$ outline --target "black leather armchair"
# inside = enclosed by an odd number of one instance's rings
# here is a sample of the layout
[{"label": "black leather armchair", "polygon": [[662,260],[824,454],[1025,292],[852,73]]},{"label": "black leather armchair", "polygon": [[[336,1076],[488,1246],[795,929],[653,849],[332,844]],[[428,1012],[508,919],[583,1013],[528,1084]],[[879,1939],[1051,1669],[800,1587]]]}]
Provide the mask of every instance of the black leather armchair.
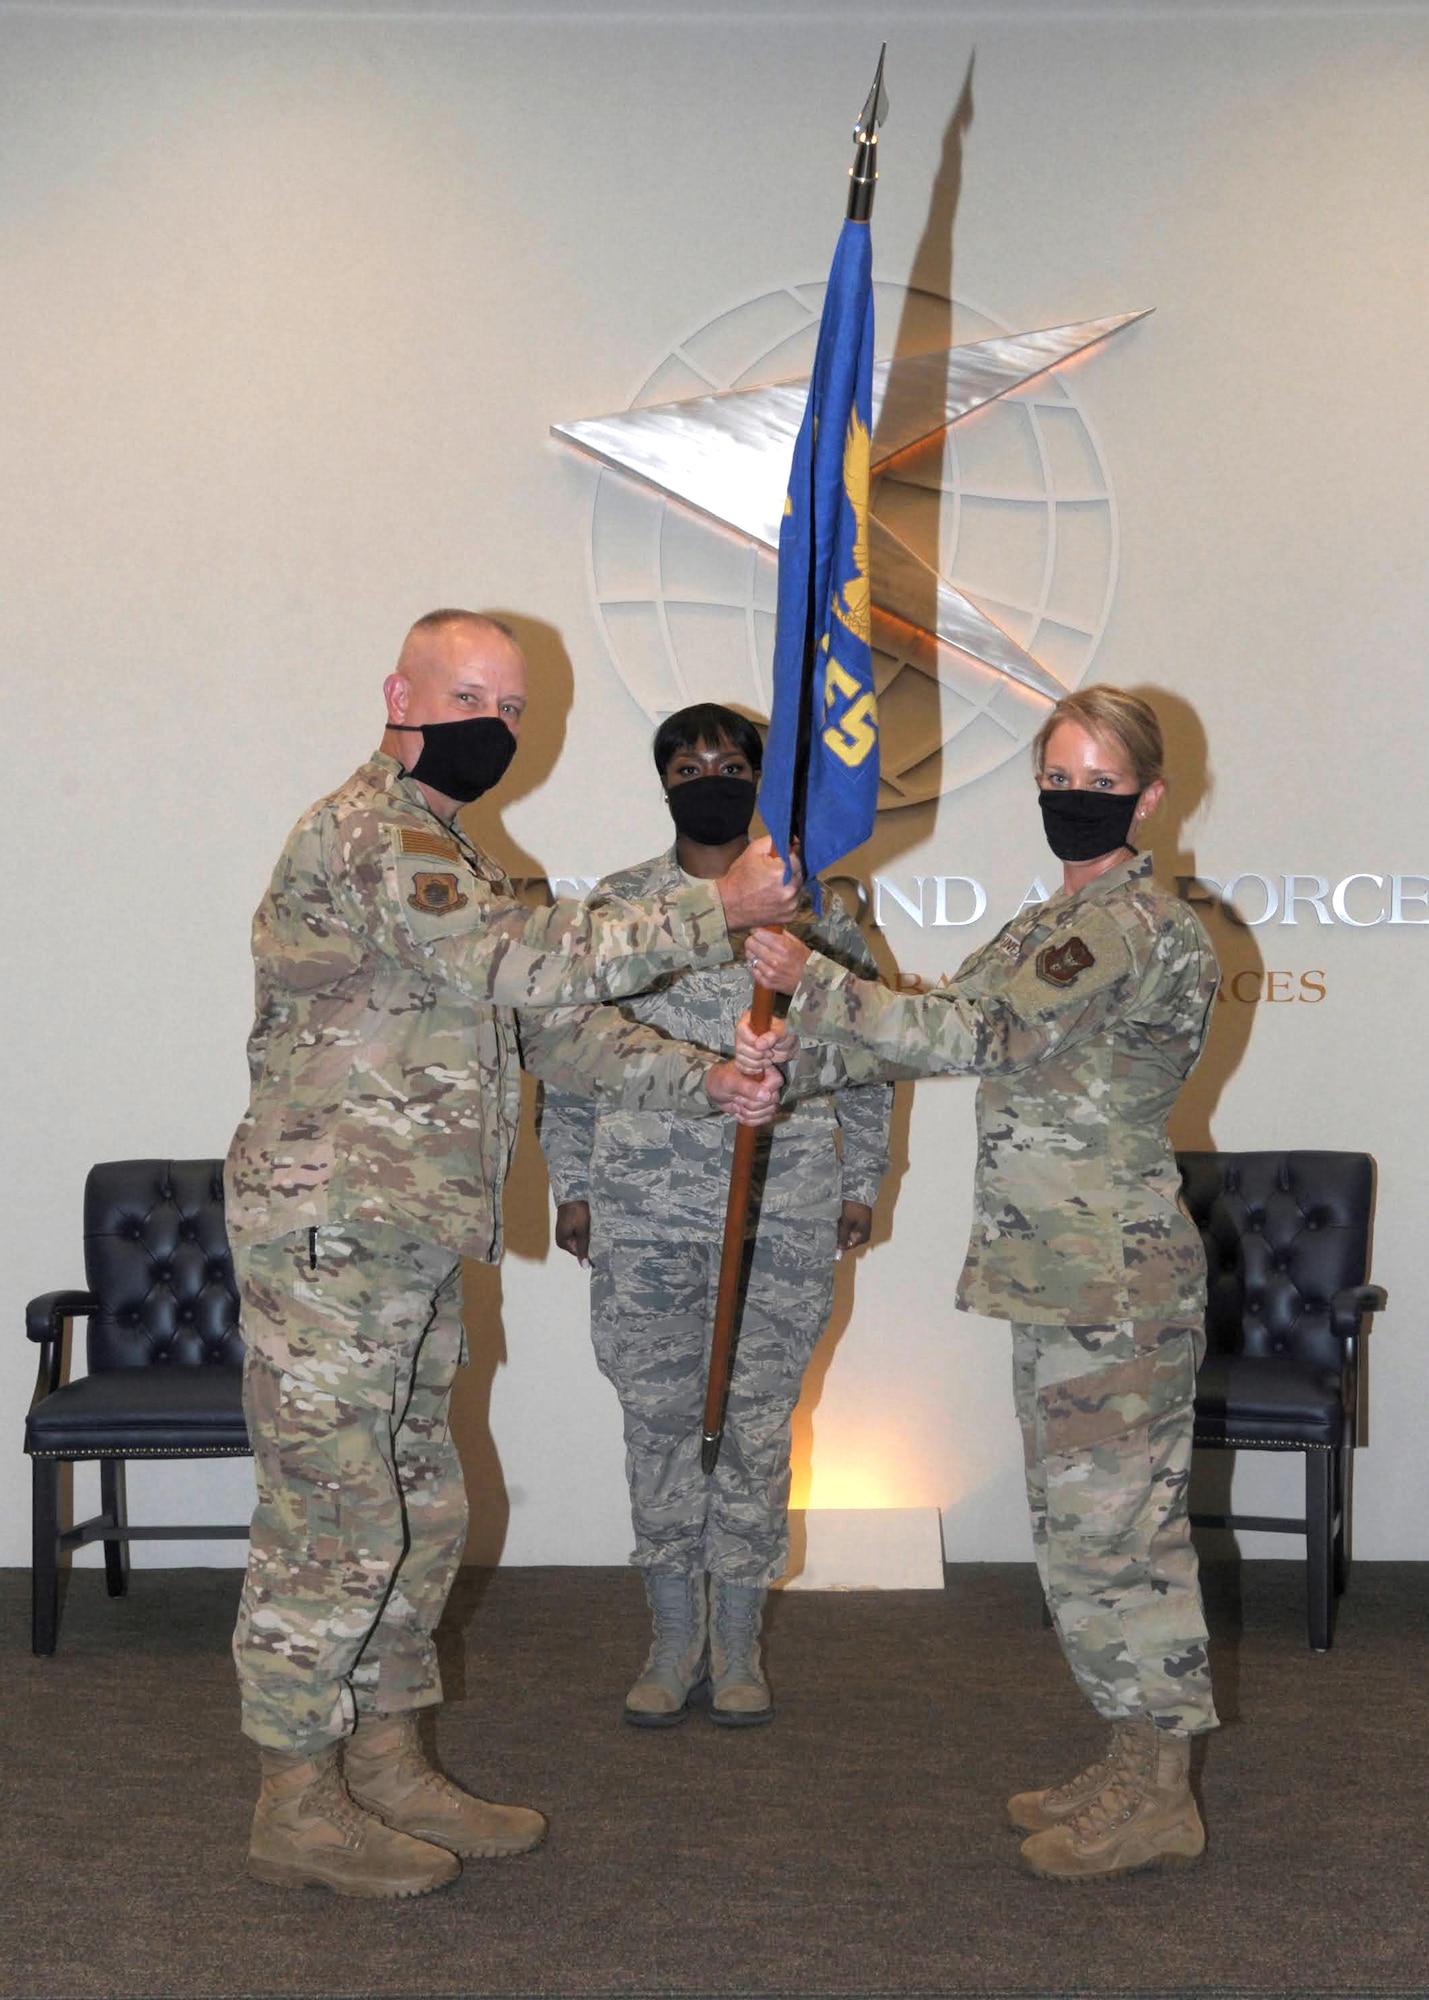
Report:
[{"label": "black leather armchair", "polygon": [[1303,1533],[1306,1537],[1309,1644],[1318,1653],[1331,1647],[1334,1603],[1347,1581],[1353,1450],[1357,1435],[1359,1340],[1367,1315],[1385,1306],[1385,1291],[1366,1282],[1374,1185],[1373,1162],[1365,1154],[1319,1151],[1178,1154],[1185,1200],[1206,1246],[1209,1282],[1206,1358],[1197,1383],[1195,1446],[1305,1453],[1305,1517],[1192,1513],[1194,1525]]},{"label": "black leather armchair", "polygon": [[[56,1291],[31,1300],[27,1309],[27,1336],[41,1345],[39,1384],[26,1422],[25,1449],[33,1461],[32,1647],[36,1654],[54,1653],[57,1635],[59,1554],[94,1539],[103,1541],[108,1593],[120,1596],[127,1583],[127,1544],[131,1539],[242,1538],[248,1525],[135,1527],[126,1520],[125,1460],[245,1455],[249,1447],[241,1405],[242,1344],[238,1328],[239,1301],[224,1225],[221,1161],[138,1161],[97,1164],[87,1177],[84,1206],[86,1290]],[[63,1530],[59,1521],[59,1466],[79,1460],[100,1461],[101,1514]],[[62,1384],[66,1322],[87,1318],[88,1374]]]}]

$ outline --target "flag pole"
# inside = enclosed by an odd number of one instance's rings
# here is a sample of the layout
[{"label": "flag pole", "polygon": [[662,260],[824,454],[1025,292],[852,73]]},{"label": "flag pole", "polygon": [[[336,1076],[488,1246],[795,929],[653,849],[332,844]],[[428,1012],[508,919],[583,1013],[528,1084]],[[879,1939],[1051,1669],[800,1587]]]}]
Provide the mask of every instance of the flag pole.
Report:
[{"label": "flag pole", "polygon": [[[726,1210],[708,1374],[702,1422],[701,1467],[707,1477],[715,1471],[720,1453],[735,1353],[742,1276],[749,1225],[750,1195],[756,1152],[762,1128],[740,1125],[736,1131]],[[803,849],[812,730],[814,673],[819,641],[819,607],[814,604],[812,565],[803,650],[803,669],[789,821],[790,839]],[[845,221],[867,224],[871,215],[877,176],[877,129],[886,114],[887,100],[882,86],[886,43],[881,47],[873,84],[854,130],[855,149]],[[774,991],[755,982],[749,1022],[756,1033],[766,1032],[772,1024]],[[810,479],[815,474],[810,454]]]}]

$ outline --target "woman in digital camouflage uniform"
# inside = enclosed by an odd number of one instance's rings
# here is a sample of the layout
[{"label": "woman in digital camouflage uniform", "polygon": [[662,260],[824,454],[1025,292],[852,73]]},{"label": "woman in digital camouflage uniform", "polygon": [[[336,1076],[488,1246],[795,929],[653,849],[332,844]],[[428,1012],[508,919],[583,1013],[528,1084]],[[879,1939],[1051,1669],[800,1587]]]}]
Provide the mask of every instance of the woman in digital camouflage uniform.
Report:
[{"label": "woman in digital camouflage uniform", "polygon": [[[526,1067],[566,1085],[546,1085],[540,1130],[557,1206],[556,1243],[592,1267],[592,1335],[598,1362],[622,1401],[637,1565],[643,1569],[655,1627],[649,1659],[626,1699],[625,1720],[649,1728],[682,1722],[708,1681],[711,1718],[727,1726],[766,1723],[773,1713],[758,1642],[765,1590],[787,1565],[791,1418],[807,1363],[829,1316],[835,1258],[868,1240],[878,1187],[886,1166],[890,1088],[880,1081],[831,1092],[844,1064],[812,1053],[792,1066],[778,1116],[756,1156],[752,1241],[722,1451],[712,1476],[700,1468],[701,1420],[734,1128],[728,1120],[669,1112],[629,1113],[598,1090],[603,1042],[633,1020],[687,1045],[701,1063],[732,1053],[736,1025],[753,992],[749,971],[739,963],[667,980],[617,1007],[555,1009],[522,1022]],[[601,885],[613,894],[646,893],[716,876],[747,846],[763,750],[757,728],[734,710],[700,703],[664,720],[652,748],[677,833],[673,848]],[[831,898],[822,917],[805,904],[793,927],[837,962],[874,977],[877,970],[854,923]],[[581,1077],[581,1045],[590,1049],[590,1076]]]},{"label": "woman in digital camouflage uniform", "polygon": [[[949,987],[902,995],[851,975],[786,934],[754,930],[746,954],[760,982],[792,995],[787,1026],[801,1037],[873,1051],[887,1072],[979,1076],[975,1221],[957,1302],[964,1309],[1011,1322],[1015,1387],[1035,1548],[1048,1606],[1077,1682],[1112,1729],[1105,1755],[1070,1781],[1008,1802],[1027,1864],[1040,1875],[1075,1879],[1195,1860],[1205,1836],[1187,1780],[1191,1737],[1216,1726],[1187,1500],[1196,1370],[1204,1350],[1205,1265],[1201,1241],[1183,1206],[1166,1120],[1203,1044],[1219,975],[1212,949],[1192,910],[1153,883],[1151,859],[1130,844],[1164,795],[1162,734],[1151,707],[1121,690],[1095,685],[1059,701],[1038,734],[1033,752],[1046,838],[1065,868],[1062,892],[1017,917],[963,965]],[[742,1024],[739,1055],[747,1068],[788,1057],[787,1031],[758,1039]]]}]

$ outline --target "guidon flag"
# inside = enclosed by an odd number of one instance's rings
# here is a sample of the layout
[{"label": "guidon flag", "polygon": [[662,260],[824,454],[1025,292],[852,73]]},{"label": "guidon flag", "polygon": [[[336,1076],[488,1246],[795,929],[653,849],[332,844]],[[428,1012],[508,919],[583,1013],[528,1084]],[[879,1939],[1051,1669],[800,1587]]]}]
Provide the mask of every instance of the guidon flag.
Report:
[{"label": "guidon flag", "polygon": [[760,792],[760,814],[786,862],[796,840],[817,902],[817,874],[867,839],[874,824],[880,782],[877,698],[872,669],[868,523],[874,322],[868,221],[845,220],[836,248],[823,304],[809,395],[794,449],[779,542],[772,710]]}]

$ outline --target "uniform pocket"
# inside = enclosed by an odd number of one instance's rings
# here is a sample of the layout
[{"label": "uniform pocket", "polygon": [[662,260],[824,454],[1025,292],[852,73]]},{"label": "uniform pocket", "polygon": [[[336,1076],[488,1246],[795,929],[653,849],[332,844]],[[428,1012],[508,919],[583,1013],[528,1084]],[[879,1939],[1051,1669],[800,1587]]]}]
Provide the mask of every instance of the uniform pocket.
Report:
[{"label": "uniform pocket", "polygon": [[1196,1352],[1193,1330],[1185,1326],[1138,1322],[1133,1329],[1137,1352],[1092,1371],[1051,1384],[1041,1395],[1044,1447],[1049,1456],[1069,1456],[1144,1427],[1194,1400]]}]

